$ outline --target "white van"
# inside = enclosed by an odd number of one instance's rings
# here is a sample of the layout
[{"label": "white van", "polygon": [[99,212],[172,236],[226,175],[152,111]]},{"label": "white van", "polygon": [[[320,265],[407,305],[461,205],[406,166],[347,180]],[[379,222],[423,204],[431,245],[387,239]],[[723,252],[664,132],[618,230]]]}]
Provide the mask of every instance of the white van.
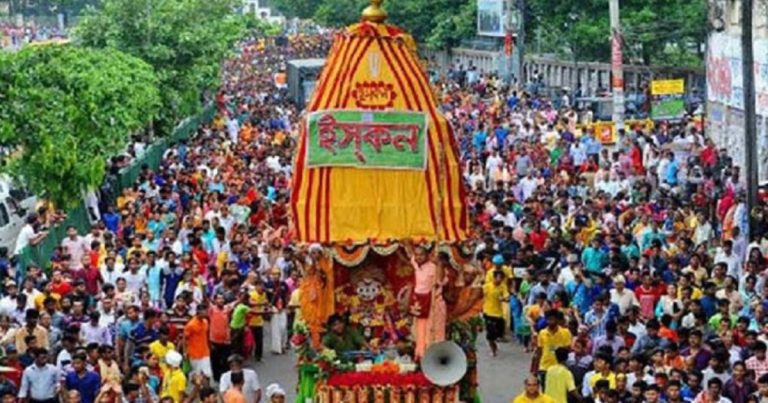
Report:
[{"label": "white van", "polygon": [[4,247],[8,249],[9,253],[13,252],[18,235],[25,223],[26,219],[29,214],[33,213],[37,202],[37,198],[29,193],[26,189],[14,186],[11,178],[4,174],[0,174],[0,247]]}]

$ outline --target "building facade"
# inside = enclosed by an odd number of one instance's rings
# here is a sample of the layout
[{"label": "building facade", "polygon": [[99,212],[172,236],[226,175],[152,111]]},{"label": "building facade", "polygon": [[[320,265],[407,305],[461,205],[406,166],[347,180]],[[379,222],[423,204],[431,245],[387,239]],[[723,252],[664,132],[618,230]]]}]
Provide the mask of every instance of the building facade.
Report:
[{"label": "building facade", "polygon": [[[737,165],[745,167],[744,88],[741,37],[742,28],[741,19],[741,0],[709,0],[709,33],[706,60],[707,84],[707,118],[706,131],[720,147],[727,149]],[[768,179],[768,2],[763,0],[754,0],[753,21],[755,87],[756,98],[758,155],[759,177],[761,181]]]},{"label": "building facade", "polygon": [[242,12],[245,14],[252,15],[256,18],[262,19],[274,23],[279,23],[283,22],[284,18],[278,14],[276,10],[270,4],[269,0],[243,0],[243,5]]}]

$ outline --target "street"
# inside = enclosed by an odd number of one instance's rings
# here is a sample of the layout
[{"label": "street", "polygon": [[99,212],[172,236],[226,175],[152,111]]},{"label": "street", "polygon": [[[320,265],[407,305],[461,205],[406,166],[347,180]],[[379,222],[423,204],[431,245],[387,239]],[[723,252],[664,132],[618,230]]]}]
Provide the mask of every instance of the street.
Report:
[{"label": "street", "polygon": [[[522,390],[522,383],[529,372],[530,354],[525,354],[522,347],[515,343],[500,343],[498,357],[491,358],[489,349],[485,339],[482,335],[478,340],[478,350],[480,393],[483,403],[507,403]],[[260,363],[250,362],[251,367],[257,371],[263,390],[268,385],[274,382],[280,383],[288,394],[286,401],[293,403],[296,395],[297,375],[295,367],[296,359],[292,352],[278,356],[265,351],[264,360]],[[265,332],[265,346],[269,346],[269,332]]]}]

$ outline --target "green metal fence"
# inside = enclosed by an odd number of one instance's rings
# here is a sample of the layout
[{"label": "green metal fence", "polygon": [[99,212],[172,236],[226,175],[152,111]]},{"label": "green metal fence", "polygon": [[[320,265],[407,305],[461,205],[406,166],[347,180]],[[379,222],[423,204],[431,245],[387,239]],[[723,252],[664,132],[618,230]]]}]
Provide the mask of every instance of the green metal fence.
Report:
[{"label": "green metal fence", "polygon": [[[148,147],[143,155],[131,165],[122,169],[119,174],[117,180],[112,189],[113,194],[112,200],[116,200],[125,188],[134,185],[144,163],[152,169],[157,169],[161,162],[163,154],[172,144],[188,138],[195,133],[200,126],[213,120],[216,113],[215,105],[210,104],[199,114],[189,118],[178,125],[171,135],[160,139]],[[67,219],[50,229],[48,236],[36,245],[25,248],[18,257],[20,271],[24,273],[29,266],[33,265],[43,268],[47,268],[54,250],[59,245],[66,235],[66,228],[73,226],[82,234],[86,233],[90,228],[89,214],[84,203],[77,208],[68,212]]]}]

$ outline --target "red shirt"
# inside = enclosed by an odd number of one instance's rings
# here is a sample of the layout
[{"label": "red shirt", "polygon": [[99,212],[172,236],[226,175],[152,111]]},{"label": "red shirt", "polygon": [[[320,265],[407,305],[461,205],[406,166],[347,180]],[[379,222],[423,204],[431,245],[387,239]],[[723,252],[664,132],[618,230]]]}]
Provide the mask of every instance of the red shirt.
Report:
[{"label": "red shirt", "polygon": [[74,276],[79,279],[82,279],[85,285],[87,292],[92,295],[97,295],[99,292],[99,283],[101,280],[101,275],[99,269],[92,268],[97,266],[91,266],[91,267],[78,270],[74,272]]},{"label": "red shirt", "polygon": [[548,233],[542,229],[538,231],[532,231],[529,235],[529,240],[534,247],[535,251],[539,252],[543,250],[546,242],[548,238]]},{"label": "red shirt", "polygon": [[226,344],[230,342],[230,334],[229,317],[230,311],[227,307],[219,308],[214,305],[209,308],[210,334],[210,342],[215,343]]},{"label": "red shirt", "polygon": [[700,158],[704,167],[712,167],[716,165],[717,161],[717,154],[715,148],[711,146],[707,146],[702,150],[700,154]]},{"label": "red shirt", "polygon": [[90,265],[93,267],[98,267],[99,265],[100,255],[99,251],[95,251],[93,250],[89,252]]},{"label": "red shirt", "polygon": [[51,292],[58,294],[62,296],[65,296],[72,292],[72,287],[69,283],[65,281],[58,282],[60,283],[51,282],[50,286]]},{"label": "red shirt", "polygon": [[657,303],[660,298],[661,294],[658,288],[653,286],[647,289],[642,285],[635,289],[635,293],[637,298],[640,305],[641,315],[646,318],[650,319],[654,317],[654,310]]},{"label": "red shirt", "polygon": [[4,375],[9,379],[9,380],[20,387],[21,383],[22,375],[24,368],[17,359],[14,363],[7,363],[8,366],[14,369],[14,371],[10,371]]}]

